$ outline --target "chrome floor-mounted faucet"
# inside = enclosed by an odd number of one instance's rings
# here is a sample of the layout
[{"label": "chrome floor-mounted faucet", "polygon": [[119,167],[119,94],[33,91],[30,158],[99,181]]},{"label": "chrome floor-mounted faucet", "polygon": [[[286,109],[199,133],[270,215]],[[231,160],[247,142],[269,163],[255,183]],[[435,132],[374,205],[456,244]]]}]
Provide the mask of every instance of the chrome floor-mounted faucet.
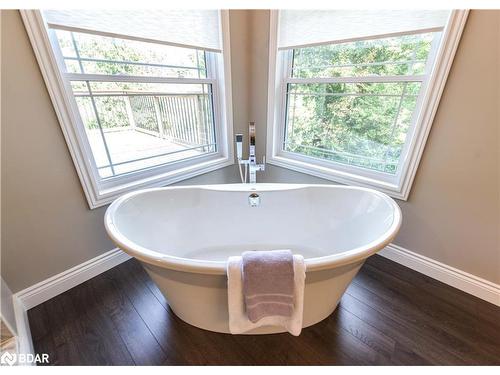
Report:
[{"label": "chrome floor-mounted faucet", "polygon": [[[256,183],[256,172],[265,170],[265,155],[263,158],[263,164],[257,164],[255,152],[255,123],[250,121],[249,126],[249,160],[242,160],[243,144],[243,134],[236,134],[236,138],[237,156],[239,167],[240,175],[242,183],[246,183],[247,175],[247,168],[249,175],[249,183]],[[242,169],[242,165],[244,165],[244,174]]]}]

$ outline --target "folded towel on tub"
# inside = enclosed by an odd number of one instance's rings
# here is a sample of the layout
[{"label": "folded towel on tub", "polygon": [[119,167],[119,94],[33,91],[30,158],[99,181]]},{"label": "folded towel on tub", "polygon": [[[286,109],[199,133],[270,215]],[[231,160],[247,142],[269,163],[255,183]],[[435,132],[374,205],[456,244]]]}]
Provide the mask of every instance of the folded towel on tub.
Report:
[{"label": "folded towel on tub", "polygon": [[280,316],[289,317],[292,315],[294,306],[294,280],[293,255],[290,250],[277,250],[275,251],[250,251],[242,253],[243,292],[246,312],[250,321],[254,323],[267,316]]},{"label": "folded towel on tub", "polygon": [[303,316],[303,303],[305,280],[305,264],[302,255],[294,255],[288,250],[277,250],[273,251],[259,251],[245,252],[242,256],[230,257],[227,264],[228,286],[229,327],[231,333],[236,334],[243,333],[262,326],[279,326],[284,328],[292,334],[298,336],[301,332]]}]

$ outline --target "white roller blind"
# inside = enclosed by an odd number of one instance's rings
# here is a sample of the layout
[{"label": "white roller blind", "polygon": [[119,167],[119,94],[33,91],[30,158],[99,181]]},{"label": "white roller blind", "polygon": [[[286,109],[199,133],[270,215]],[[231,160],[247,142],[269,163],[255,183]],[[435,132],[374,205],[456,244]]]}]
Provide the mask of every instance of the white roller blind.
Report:
[{"label": "white roller blind", "polygon": [[220,52],[222,49],[219,10],[214,10],[45,10],[43,14],[49,26],[53,28],[59,28],[76,31],[80,31],[109,36],[194,48]]},{"label": "white roller blind", "polygon": [[421,32],[443,30],[451,11],[447,10],[321,10],[279,10],[279,49],[287,49],[315,45],[339,43],[343,42],[367,39],[377,36],[387,36]]}]

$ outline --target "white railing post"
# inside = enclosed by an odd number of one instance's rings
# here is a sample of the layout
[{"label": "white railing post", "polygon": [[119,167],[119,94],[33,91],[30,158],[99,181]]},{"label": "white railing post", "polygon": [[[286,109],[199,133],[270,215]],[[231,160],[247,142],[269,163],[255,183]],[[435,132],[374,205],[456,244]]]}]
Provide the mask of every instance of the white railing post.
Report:
[{"label": "white railing post", "polygon": [[[210,142],[209,141],[206,132],[205,126],[203,106],[202,100],[203,100],[201,95],[196,95],[195,101],[197,124],[197,130],[198,134],[201,139],[201,143],[205,144]],[[202,150],[205,151],[205,148]]]},{"label": "white railing post", "polygon": [[157,122],[159,134],[160,139],[161,138],[165,138],[164,131],[163,123],[159,106],[158,97],[156,96],[152,96],[153,100]]},{"label": "white railing post", "polygon": [[132,130],[135,130],[136,126],[134,117],[133,116],[133,112],[130,101],[130,98],[127,94],[124,98],[126,109],[128,119]]}]

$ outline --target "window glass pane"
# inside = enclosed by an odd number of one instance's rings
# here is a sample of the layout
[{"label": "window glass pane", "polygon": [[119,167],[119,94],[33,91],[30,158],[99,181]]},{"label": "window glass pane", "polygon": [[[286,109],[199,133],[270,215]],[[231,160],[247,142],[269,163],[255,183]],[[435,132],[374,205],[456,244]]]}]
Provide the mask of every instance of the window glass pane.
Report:
[{"label": "window glass pane", "polygon": [[80,65],[79,65],[78,61],[74,60],[65,60],[66,72],[69,73],[80,73],[81,71]]},{"label": "window glass pane", "polygon": [[111,169],[109,165],[106,149],[103,138],[100,132],[96,117],[90,97],[81,96],[76,98],[76,102],[79,109],[80,115],[85,126],[86,133],[88,138],[91,149],[93,155],[101,178],[111,177],[112,175]]},{"label": "window glass pane", "polygon": [[421,82],[396,82],[394,83],[347,83],[325,84],[289,84],[287,88],[287,122],[285,131],[284,150],[304,155],[393,174],[397,173],[397,166],[415,108]]},{"label": "window glass pane", "polygon": [[63,56],[68,57],[75,57],[77,56],[76,52],[74,48],[74,44],[71,37],[71,33],[67,31],[58,30],[54,30],[55,33],[59,44],[59,47]]},{"label": "window glass pane", "polygon": [[211,84],[157,84],[110,82],[88,82],[72,81],[73,91],[101,177],[108,177],[211,153],[216,152],[216,141],[212,105]]},{"label": "window glass pane", "polygon": [[189,78],[206,78],[205,52],[199,50],[128,40],[60,30],[55,30],[56,35],[66,66],[67,71],[71,73],[147,76]]},{"label": "window glass pane", "polygon": [[[416,108],[418,97],[427,67],[432,44],[440,35],[439,31],[421,34],[406,35],[377,39],[294,49],[291,78],[303,79],[304,83],[287,84],[287,108],[283,150],[312,157],[382,172],[392,175],[397,174],[399,161]],[[349,83],[307,83],[310,78],[344,78]],[[406,76],[416,76],[413,82],[400,79]],[[370,82],[370,77],[377,77],[379,82]]]},{"label": "window glass pane", "polygon": [[354,76],[418,75],[425,73],[425,66],[433,39],[438,33],[427,33],[425,34],[407,35],[382,39],[357,41],[353,42],[295,49],[294,51],[292,76],[299,78]]}]

